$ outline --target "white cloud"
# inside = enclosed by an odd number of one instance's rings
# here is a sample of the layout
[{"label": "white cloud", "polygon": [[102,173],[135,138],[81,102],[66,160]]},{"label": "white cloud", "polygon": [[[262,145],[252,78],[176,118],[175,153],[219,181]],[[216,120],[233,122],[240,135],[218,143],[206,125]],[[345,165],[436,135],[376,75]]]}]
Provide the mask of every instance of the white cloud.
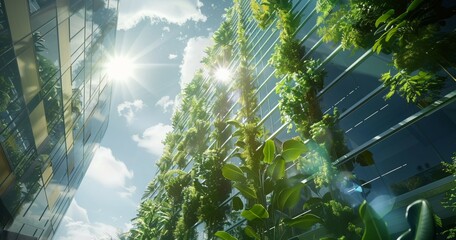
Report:
[{"label": "white cloud", "polygon": [[159,99],[155,105],[163,108],[164,112],[167,112],[169,108],[172,108],[174,104],[174,100],[172,100],[169,96],[165,96],[160,99]]},{"label": "white cloud", "polygon": [[80,206],[75,199],[73,199],[67,211],[66,216],[69,217],[75,221],[89,222],[89,218],[88,215],[87,210]]},{"label": "white cloud", "polygon": [[199,0],[183,0],[161,1],[153,0],[149,1],[137,0],[129,0],[127,4],[124,5],[122,0],[120,8],[123,10],[119,13],[118,28],[121,29],[128,29],[133,27],[142,20],[147,18],[152,21],[161,20],[176,24],[181,25],[188,21],[206,21],[207,17],[201,13],[201,8],[204,4]]},{"label": "white cloud", "polygon": [[164,139],[166,135],[166,133],[172,131],[172,127],[170,125],[166,125],[162,123],[158,123],[158,124],[150,127],[146,129],[142,135],[142,136],[137,135],[133,135],[132,138],[136,143],[137,141],[138,146],[144,148],[149,152],[157,156],[161,156],[163,149],[164,146],[162,142]]},{"label": "white cloud", "polygon": [[142,100],[137,99],[132,102],[126,101],[122,103],[117,106],[117,109],[119,116],[124,117],[127,121],[128,124],[131,124],[135,116],[135,113],[140,110],[145,106]]},{"label": "white cloud", "polygon": [[168,58],[171,60],[177,58],[177,55],[175,54],[169,54]]},{"label": "white cloud", "polygon": [[90,178],[101,184],[106,187],[122,189],[123,192],[126,189],[132,188],[131,186],[127,186],[127,180],[132,179],[134,175],[133,171],[130,171],[127,167],[123,162],[116,159],[113,155],[111,149],[100,146],[96,151],[90,166],[86,174]]},{"label": "white cloud", "polygon": [[183,61],[180,67],[181,73],[181,79],[180,84],[182,88],[192,80],[194,75],[198,69],[202,67],[201,61],[205,55],[204,49],[214,44],[213,43],[212,37],[208,37],[198,37],[189,39],[185,48],[184,51]]},{"label": "white cloud", "polygon": [[166,26],[161,29],[165,32],[170,32],[170,27]]},{"label": "white cloud", "polygon": [[136,191],[136,186],[129,186],[131,187],[126,187],[123,192],[119,192],[119,195],[123,198],[128,198],[132,197],[132,196]]},{"label": "white cloud", "polygon": [[59,230],[55,238],[55,239],[60,240],[88,239],[115,239],[120,230],[111,225],[106,224],[98,222],[90,223],[87,213],[87,210],[78,205],[78,204],[74,198],[70,205],[66,215],[63,219],[60,225]]}]

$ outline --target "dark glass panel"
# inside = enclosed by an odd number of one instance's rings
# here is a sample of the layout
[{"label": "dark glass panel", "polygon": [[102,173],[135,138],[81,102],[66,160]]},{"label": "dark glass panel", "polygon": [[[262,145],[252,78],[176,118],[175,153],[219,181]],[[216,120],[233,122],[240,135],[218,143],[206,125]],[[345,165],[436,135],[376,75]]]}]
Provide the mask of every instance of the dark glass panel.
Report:
[{"label": "dark glass panel", "polygon": [[385,101],[383,96],[388,92],[386,91],[382,91],[355,111],[351,113],[340,121],[339,125],[345,133],[346,142],[349,149],[355,148],[396,124],[412,114],[417,112],[418,108],[412,104],[406,103],[404,99],[394,96],[390,100]]}]

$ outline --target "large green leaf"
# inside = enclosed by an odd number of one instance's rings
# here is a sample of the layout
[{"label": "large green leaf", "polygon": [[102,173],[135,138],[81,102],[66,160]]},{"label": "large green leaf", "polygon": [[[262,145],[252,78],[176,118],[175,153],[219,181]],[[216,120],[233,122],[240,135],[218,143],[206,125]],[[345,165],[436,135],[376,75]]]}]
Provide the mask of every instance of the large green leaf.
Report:
[{"label": "large green leaf", "polygon": [[365,226],[364,233],[361,240],[386,240],[390,239],[385,222],[381,219],[375,211],[371,208],[365,200],[361,205],[359,209],[359,213]]},{"label": "large green leaf", "polygon": [[275,145],[273,140],[267,140],[265,144],[263,150],[264,159],[263,160],[264,162],[269,164],[272,163],[275,155]]},{"label": "large green leaf", "polygon": [[222,174],[226,179],[234,181],[238,181],[242,182],[246,180],[246,178],[243,171],[238,167],[232,164],[225,164],[222,169]]},{"label": "large green leaf", "polygon": [[241,216],[242,216],[249,221],[251,221],[257,219],[265,219],[269,218],[269,214],[262,204],[256,204],[250,209],[249,209],[242,211]]},{"label": "large green leaf", "polygon": [[234,211],[237,211],[243,209],[244,205],[243,207],[243,203],[242,200],[238,197],[237,196],[233,198],[232,201],[232,207]]},{"label": "large green leaf", "polygon": [[305,215],[292,219],[286,219],[284,220],[285,224],[289,227],[299,228],[304,230],[308,230],[309,229],[313,226],[318,223],[323,223],[322,219],[319,217],[313,214],[305,214]]},{"label": "large green leaf", "polygon": [[247,185],[246,184],[237,182],[232,186],[239,190],[241,194],[245,197],[249,199],[257,199],[256,191],[252,188]]},{"label": "large green leaf", "polygon": [[283,178],[285,175],[285,167],[286,169],[285,161],[282,156],[278,156],[274,161],[268,168],[267,171],[269,175],[273,180],[277,180]]},{"label": "large green leaf", "polygon": [[292,139],[284,142],[283,145],[282,157],[284,158],[286,162],[294,161],[295,160],[302,154],[306,152],[307,152],[307,148],[303,142],[296,140]]},{"label": "large green leaf", "polygon": [[414,10],[425,0],[414,0],[408,7],[406,11],[407,12],[409,12]]},{"label": "large green leaf", "polygon": [[292,208],[296,206],[296,205],[299,201],[301,199],[300,196],[301,191],[304,186],[304,184],[300,183],[295,186],[285,189],[280,193],[278,200],[278,205],[280,210],[282,210],[286,208]]},{"label": "large green leaf", "polygon": [[375,27],[376,27],[380,26],[378,25],[384,22],[390,18],[394,13],[396,11],[393,9],[391,9],[385,13],[378,18],[375,23]]},{"label": "large green leaf", "polygon": [[226,232],[222,231],[217,231],[214,235],[219,238],[223,240],[236,240],[238,239],[234,237]]},{"label": "large green leaf", "polygon": [[256,231],[250,226],[246,226],[246,228],[244,230],[247,236],[248,236],[255,239],[255,240],[259,240],[260,238],[260,237]]},{"label": "large green leaf", "polygon": [[433,212],[430,207],[429,202],[423,199],[421,199],[414,202],[407,207],[406,217],[409,224],[410,228],[397,239],[400,240],[418,240],[435,239],[435,234],[434,229],[435,229]]}]

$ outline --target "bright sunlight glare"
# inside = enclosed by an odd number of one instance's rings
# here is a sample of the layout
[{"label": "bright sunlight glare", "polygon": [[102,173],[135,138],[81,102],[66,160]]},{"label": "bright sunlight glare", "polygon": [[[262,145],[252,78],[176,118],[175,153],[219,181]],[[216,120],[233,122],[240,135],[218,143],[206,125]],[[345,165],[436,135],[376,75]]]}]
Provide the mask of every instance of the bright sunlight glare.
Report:
[{"label": "bright sunlight glare", "polygon": [[106,66],[106,70],[110,78],[116,81],[125,81],[133,77],[135,66],[134,60],[125,56],[116,56],[118,57],[113,57],[108,63]]},{"label": "bright sunlight glare", "polygon": [[219,81],[223,83],[226,83],[230,81],[231,79],[231,73],[228,68],[222,67],[220,67],[216,69],[215,74],[215,78]]}]

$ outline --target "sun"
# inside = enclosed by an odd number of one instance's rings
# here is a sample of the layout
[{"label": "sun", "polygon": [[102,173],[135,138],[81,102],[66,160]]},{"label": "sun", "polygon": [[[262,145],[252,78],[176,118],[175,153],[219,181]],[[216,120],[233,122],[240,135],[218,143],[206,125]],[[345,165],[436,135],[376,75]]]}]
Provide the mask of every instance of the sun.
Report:
[{"label": "sun", "polygon": [[219,81],[223,83],[227,83],[231,80],[232,76],[230,70],[224,67],[218,67],[215,71],[215,78]]},{"label": "sun", "polygon": [[111,58],[106,65],[105,68],[110,79],[122,82],[132,78],[133,77],[136,66],[136,65],[133,59],[126,56],[118,56]]}]

